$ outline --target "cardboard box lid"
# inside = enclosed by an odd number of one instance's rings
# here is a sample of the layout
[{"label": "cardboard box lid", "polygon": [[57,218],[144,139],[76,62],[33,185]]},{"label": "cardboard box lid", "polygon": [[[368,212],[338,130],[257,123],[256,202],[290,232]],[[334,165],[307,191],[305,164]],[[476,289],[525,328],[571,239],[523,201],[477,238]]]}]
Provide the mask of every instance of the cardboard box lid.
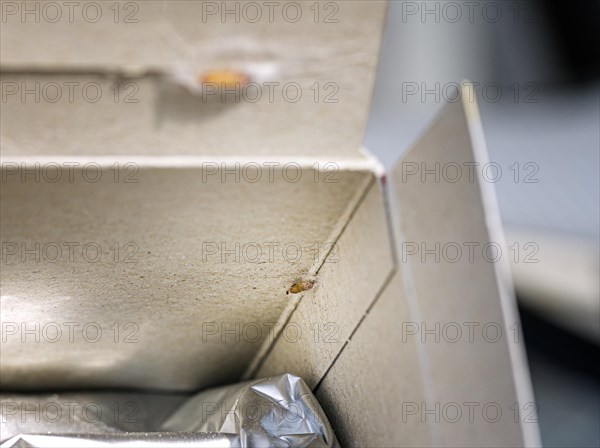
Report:
[{"label": "cardboard box lid", "polygon": [[[4,92],[2,128],[11,130],[1,135],[4,155],[146,155],[293,156],[326,157],[331,159],[358,158],[367,117],[385,11],[384,1],[320,2],[200,2],[177,0],[165,2],[81,2],[71,7],[60,2],[48,5],[41,2],[4,2],[0,50]],[[229,90],[214,88],[229,76],[221,71],[247,78]],[[202,90],[202,80],[211,83]]]}]

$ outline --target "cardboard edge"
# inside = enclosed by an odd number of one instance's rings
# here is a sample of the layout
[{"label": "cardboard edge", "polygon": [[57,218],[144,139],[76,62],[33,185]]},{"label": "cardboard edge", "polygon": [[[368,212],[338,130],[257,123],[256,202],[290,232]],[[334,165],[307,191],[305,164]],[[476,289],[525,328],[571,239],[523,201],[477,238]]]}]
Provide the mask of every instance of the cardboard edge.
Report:
[{"label": "cardboard edge", "polygon": [[[478,106],[474,96],[470,97],[466,94],[473,92],[472,84],[467,80],[463,80],[461,84],[461,93],[462,105],[465,111],[468,128],[475,161],[483,165],[489,164],[489,156]],[[499,206],[494,186],[483,179],[481,171],[478,170],[478,183],[484,214],[486,229],[491,240],[496,241],[503,247],[507,247],[506,241],[501,219]],[[493,264],[505,323],[510,322],[520,323],[510,266],[508,259],[504,258]],[[508,344],[517,398],[520,403],[535,402],[533,392],[527,358],[523,346],[519,344]],[[538,425],[529,423],[525,424],[522,421],[521,426],[525,447],[541,447],[541,437]]]}]

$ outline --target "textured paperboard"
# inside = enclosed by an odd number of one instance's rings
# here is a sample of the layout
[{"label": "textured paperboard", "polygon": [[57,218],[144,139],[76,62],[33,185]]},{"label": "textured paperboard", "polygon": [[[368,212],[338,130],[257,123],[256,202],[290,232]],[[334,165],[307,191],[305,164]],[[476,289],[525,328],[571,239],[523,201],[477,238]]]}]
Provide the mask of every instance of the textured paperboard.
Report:
[{"label": "textured paperboard", "polygon": [[[522,335],[514,332],[519,323],[505,256],[492,263],[480,257],[450,261],[430,259],[422,262],[420,258],[403,254],[407,242],[426,243],[428,248],[434,248],[436,242],[473,243],[483,246],[491,242],[505,249],[492,187],[477,169],[473,180],[466,176],[454,183],[422,179],[420,175],[403,177],[403,164],[426,163],[430,169],[436,163],[487,163],[486,153],[476,106],[463,89],[463,101],[446,106],[435,122],[393,170],[389,200],[398,258],[395,276],[317,388],[317,395],[337,430],[342,444],[352,446],[540,446],[537,419],[523,347]],[[474,337],[441,336],[435,325],[471,325],[479,330],[489,325],[502,331],[502,336]],[[464,402],[478,408],[472,420],[466,415],[444,414],[444,409],[469,411]],[[419,325],[421,331],[415,336],[403,330],[406,323]],[[410,413],[414,404],[419,410],[416,415]],[[499,408],[503,415],[494,415]]]},{"label": "textured paperboard", "polygon": [[[509,275],[507,254],[491,184],[485,180],[481,170],[487,160],[475,103],[468,97],[466,88],[462,93],[462,101],[449,105],[419,142],[402,160],[394,171],[394,193],[397,203],[399,241],[416,242],[432,250],[437,242],[442,247],[448,243],[461,246],[464,254],[455,262],[453,254],[436,262],[435,257],[407,257],[408,262],[403,264],[403,273],[410,278],[410,298],[415,304],[412,320],[419,318],[431,329],[437,322],[441,326],[457,323],[465,330],[465,323],[475,323],[473,342],[464,338],[455,343],[451,342],[452,336],[439,342],[422,344],[423,356],[429,360],[427,371],[423,372],[435,400],[441,403],[468,401],[498,405],[505,415],[498,422],[475,425],[464,419],[455,423],[442,421],[436,438],[444,445],[458,445],[470,443],[492,446],[522,446],[535,428],[533,421],[522,422],[524,415],[520,415],[516,424],[510,412],[515,403],[522,408],[534,404],[532,395],[526,393],[528,384],[522,337]],[[436,181],[431,177],[424,182],[420,176],[411,176],[402,181],[402,165],[413,162],[432,168],[436,162],[443,166],[454,163],[463,167],[472,162],[478,163],[473,180],[464,174],[457,182]],[[476,244],[473,259],[466,255],[467,244]],[[504,253],[498,257],[492,251],[499,247]],[[484,249],[489,242],[495,245],[489,253]]]},{"label": "textured paperboard", "polygon": [[[305,294],[300,302],[290,315],[283,315],[282,333],[268,349],[263,358],[257,360],[259,368],[251,373],[258,378],[284,371],[300,375],[310,387],[315,387],[335,360],[367,312],[370,306],[391,274],[394,264],[393,255],[381,185],[374,181],[345,227],[341,236],[336,243],[336,252],[328,256],[318,272],[316,286]],[[298,340],[293,335],[300,331],[304,336]],[[287,338],[281,335],[286,331],[290,334]]]},{"label": "textured paperboard", "polygon": [[[1,28],[0,60],[3,86],[19,91],[3,98],[1,122],[3,155],[39,156],[71,155],[96,156],[173,155],[276,157],[299,156],[337,160],[358,158],[368,112],[385,12],[385,1],[371,1],[278,3],[277,14],[270,20],[266,9],[263,19],[254,24],[235,16],[207,15],[207,5],[228,10],[244,7],[245,2],[211,2],[183,0],[158,1],[151,0],[139,2],[80,2],[70,24],[67,10],[60,21],[53,23],[41,18],[36,22],[32,13],[21,19],[22,11],[40,9],[43,2],[9,2],[19,10],[7,17]],[[241,86],[222,101],[221,94],[190,94],[186,81],[198,88],[201,75],[207,71],[231,68],[247,74],[262,93],[259,100],[254,100],[256,88],[243,99]],[[104,16],[97,24],[82,18],[80,14],[91,3],[90,14],[99,6]],[[302,15],[297,22],[280,15],[284,7],[290,8],[288,16],[298,7]],[[123,22],[129,9],[137,6],[136,23]],[[252,74],[257,61],[264,63],[269,75]],[[44,100],[44,95],[54,100],[57,94],[52,82],[60,86],[62,94],[56,103]],[[22,92],[34,90],[38,82],[38,97],[31,93],[21,102]],[[114,20],[115,5],[122,9],[119,21]],[[77,83],[72,87],[74,100],[70,101],[68,83]],[[84,100],[84,88],[89,85],[87,95],[92,101]],[[254,2],[267,8],[269,2]]]},{"label": "textured paperboard", "polygon": [[[115,345],[109,341],[90,344],[23,342],[12,337],[3,346],[1,367],[3,386],[15,388],[87,387],[128,387],[188,390],[239,379],[268,338],[268,329],[299,297],[285,292],[298,279],[315,273],[373,178],[374,164],[359,152],[367,116],[385,8],[385,2],[351,2],[318,6],[321,15],[315,21],[308,3],[298,4],[305,17],[297,22],[280,17],[257,22],[202,15],[207,3],[229,10],[242,7],[243,2],[152,1],[79,4],[101,9],[105,16],[97,24],[76,15],[72,21],[38,20],[22,11],[45,7],[39,2],[10,3],[20,12],[3,16],[0,62],[2,69],[1,140],[3,169],[1,242],[19,246],[19,254],[2,263],[3,322],[93,322],[109,333],[113,323],[137,325],[139,343]],[[265,83],[297,84],[303,92],[299,101],[283,100],[280,88],[275,99],[252,102],[246,98],[205,96],[198,83],[203,72],[227,68],[242,71],[265,90]],[[24,248],[66,243],[99,243],[106,253],[117,243],[123,251],[135,245],[137,263],[72,261],[38,262],[31,255],[20,258]],[[294,244],[303,248],[303,258],[293,263],[282,259],[282,249],[267,263],[237,262],[231,258],[203,261],[202,244],[225,244],[228,251],[236,244]],[[226,330],[259,322],[267,332],[251,343]],[[113,8],[139,8],[135,22],[112,21]],[[84,182],[81,175],[86,163],[102,169],[101,181]],[[254,73],[252,65],[259,61],[271,62],[276,68],[269,78]],[[64,178],[55,183],[45,180],[43,168],[59,164]],[[103,93],[98,101],[84,98],[83,89],[88,84]],[[217,324],[220,332],[204,342],[203,324]],[[288,181],[286,173],[295,178],[297,166],[302,170],[302,181]],[[254,179],[257,164],[261,171],[260,181],[247,181],[244,174]],[[334,82],[335,98],[328,97],[327,82]],[[326,21],[330,7],[336,8],[335,22]],[[122,169],[115,183],[113,165],[139,170]],[[56,94],[56,84],[63,90],[59,101],[47,98]],[[76,164],[73,183],[65,166]],[[122,182],[130,173],[138,183]],[[69,83],[76,83],[71,101]],[[28,168],[36,174],[20,176]]]},{"label": "textured paperboard", "polygon": [[[266,175],[258,182],[221,182],[220,175],[203,176],[202,165],[149,167],[141,164],[136,183],[116,183],[106,171],[98,183],[87,183],[77,171],[71,183],[65,175],[60,182],[22,182],[19,174],[7,175],[1,191],[1,239],[5,249],[2,270],[2,322],[24,324],[35,333],[27,337],[23,329],[2,343],[1,368],[3,386],[12,388],[93,387],[132,387],[189,390],[238,379],[268,334],[266,325],[277,321],[290,299],[285,290],[320,262],[316,257],[337,239],[339,222],[353,210],[373,176],[367,165],[361,170],[339,171],[335,183],[316,182],[308,166],[302,179],[295,183],[283,181],[282,173],[276,170],[274,183]],[[53,335],[36,342],[35,326],[55,322],[65,331],[65,322],[89,323],[102,327],[104,336],[98,343],[72,342],[65,336],[56,344]],[[138,329],[135,343],[113,343],[110,327],[116,323],[133,325],[120,339]],[[242,337],[241,330],[252,323],[261,323],[261,338]],[[86,258],[82,248],[87,244],[97,245],[104,253],[98,258],[93,249]],[[80,244],[71,261],[65,245],[68,241]],[[254,263],[253,244],[260,246],[262,257]],[[61,245],[63,253],[56,263],[47,260],[56,258],[55,244]],[[20,247],[16,255],[7,255],[8,245]],[[218,245],[218,252],[213,256],[205,244]],[[217,335],[210,335],[213,322],[220,327]],[[283,251],[286,244],[294,245],[289,256]],[[278,245],[270,256],[268,246],[271,242]],[[114,245],[122,251],[115,261]],[[236,245],[250,248],[247,256]],[[294,247],[303,249],[298,260]]]},{"label": "textured paperboard", "polygon": [[[315,392],[319,401],[325,410],[343,446],[396,446],[419,447],[442,446],[433,442],[431,422],[422,422],[420,418],[402,419],[402,403],[422,403],[428,398],[421,372],[416,343],[402,343],[402,321],[409,321],[410,317],[401,274],[397,271],[348,344]],[[469,443],[464,446],[477,446]]]}]

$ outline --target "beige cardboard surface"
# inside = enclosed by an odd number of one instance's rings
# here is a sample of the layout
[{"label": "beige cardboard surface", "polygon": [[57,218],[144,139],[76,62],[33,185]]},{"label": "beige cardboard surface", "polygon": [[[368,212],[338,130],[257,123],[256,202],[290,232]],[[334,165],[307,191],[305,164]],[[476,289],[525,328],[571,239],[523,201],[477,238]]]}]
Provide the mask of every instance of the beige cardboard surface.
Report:
[{"label": "beige cardboard surface", "polygon": [[392,271],[393,261],[383,195],[378,181],[373,183],[351,218],[329,256],[319,270],[315,286],[302,297],[300,303],[287,319],[284,329],[268,352],[253,376],[263,377],[283,372],[290,372],[301,376],[311,388],[317,385],[340,352]]},{"label": "beige cardboard surface", "polygon": [[411,413],[421,405],[426,395],[415,342],[403,342],[401,321],[409,321],[410,316],[400,273],[396,272],[383,293],[351,339],[341,355],[316,390],[316,395],[336,431],[336,435],[343,446],[412,446],[419,447],[434,446],[429,423]]},{"label": "beige cardboard surface", "polygon": [[[0,120],[3,169],[1,235],[4,245],[2,272],[2,321],[11,324],[2,352],[2,382],[8,387],[124,387],[188,389],[237,380],[247,368],[281,316],[298,298],[284,293],[299,277],[314,273],[327,254],[328,244],[336,240],[372,178],[374,167],[359,151],[367,115],[386,2],[297,3],[264,15],[253,23],[244,2],[147,1],[139,2],[81,2],[72,9],[58,1],[61,15],[56,21],[52,4],[3,1],[0,52],[2,95]],[[201,83],[207,73],[222,70],[248,78],[238,86],[209,92]],[[95,342],[67,340],[70,322],[89,323],[91,333],[99,326],[104,337]],[[256,263],[230,260],[252,257],[257,244],[267,258],[276,243],[274,258]],[[57,321],[64,334],[59,343],[48,342],[55,334],[42,334]],[[94,251],[98,244],[102,253],[99,261],[82,260],[82,249]],[[239,8],[240,17],[210,10],[214,5],[224,11]],[[203,242],[218,250],[204,261]],[[301,259],[291,262],[283,256],[294,257],[295,245],[302,249]],[[301,166],[302,181],[290,181],[284,176],[294,177]],[[56,245],[63,252],[57,263],[46,260],[56,256]],[[95,176],[99,168],[102,179],[91,181],[84,175]],[[256,322],[263,333],[254,338]],[[62,177],[54,183],[56,165]],[[30,340],[36,335],[44,340],[39,344]],[[257,165],[262,177],[254,181]]]},{"label": "beige cardboard surface", "polygon": [[[51,5],[45,8],[33,1],[17,2],[16,11],[10,1],[2,0],[5,20],[2,27],[1,62],[6,67],[89,69],[89,70],[118,68],[127,69],[161,68],[167,65],[180,63],[183,56],[188,56],[192,63],[201,64],[208,60],[227,61],[243,52],[225,51],[237,47],[244,50],[244,58],[255,60],[256,56],[281,55],[298,65],[320,58],[321,62],[332,55],[341,57],[373,51],[371,62],[375,62],[386,3],[380,0],[341,2],[331,5],[321,1],[318,9],[314,4],[263,4],[244,6],[242,2],[230,1],[220,2],[178,0],[158,1],[119,1],[97,7],[98,2],[82,1],[69,12],[68,5],[60,4],[61,11]],[[323,46],[321,42],[336,39],[336,45]]]},{"label": "beige cardboard surface", "polygon": [[[322,2],[252,2],[150,1],[136,2],[80,2],[71,14],[62,1],[61,19],[52,23],[50,9],[41,2],[4,2],[0,46],[3,93],[1,121],[3,154],[15,155],[218,155],[330,157],[333,161],[345,158],[358,158],[368,112],[386,3],[378,1]],[[221,83],[202,88],[203,75],[220,70],[234,71],[248,80],[220,90]],[[90,17],[97,8],[102,15],[96,23]],[[247,4],[260,6],[258,11],[247,10]],[[251,21],[260,12],[260,20]]]},{"label": "beige cardboard surface", "polygon": [[355,207],[373,177],[369,168],[338,171],[333,182],[315,181],[313,170],[306,166],[299,182],[284,181],[281,170],[275,170],[273,183],[266,174],[255,184],[243,180],[222,182],[220,173],[207,175],[207,168],[200,166],[141,167],[135,175],[137,183],[115,182],[111,168],[105,166],[97,183],[86,181],[81,170],[75,170],[73,183],[65,173],[60,182],[35,181],[30,173],[28,182],[23,182],[20,173],[6,175],[1,189],[2,299],[3,340],[0,365],[3,388],[124,387],[187,390],[238,380],[292,298],[285,291],[324,257],[330,241],[335,241],[341,220]]},{"label": "beige cardboard surface", "polygon": [[[422,374],[429,382],[435,402],[440,404],[474,402],[481,408],[480,424],[475,424],[465,417],[453,422],[454,417],[443,419],[434,428],[434,435],[443,445],[515,446],[538,444],[537,419],[524,354],[524,345],[508,270],[508,255],[500,226],[492,183],[486,169],[487,157],[476,105],[468,87],[464,85],[461,95],[462,100],[447,106],[423,137],[395,168],[392,193],[397,201],[399,255],[401,267],[407,279],[409,300],[413,301],[413,321],[420,322],[417,337],[421,339],[421,349],[429,365]],[[422,175],[426,169],[440,172],[439,180],[434,174]],[[408,175],[416,166],[420,169],[418,174]],[[461,167],[461,178],[457,176],[456,165]]]}]

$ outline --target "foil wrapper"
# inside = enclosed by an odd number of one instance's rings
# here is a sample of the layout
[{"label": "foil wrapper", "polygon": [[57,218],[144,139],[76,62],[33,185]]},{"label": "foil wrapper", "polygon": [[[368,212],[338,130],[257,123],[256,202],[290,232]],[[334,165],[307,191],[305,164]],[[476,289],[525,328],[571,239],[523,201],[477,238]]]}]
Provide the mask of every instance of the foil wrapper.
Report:
[{"label": "foil wrapper", "polygon": [[335,448],[339,446],[325,414],[311,391],[301,378],[290,374],[282,375],[207,390],[190,397],[159,394],[56,394],[47,396],[4,394],[1,398],[1,448],[16,447],[189,447],[264,447]]},{"label": "foil wrapper", "polygon": [[8,440],[0,446],[4,447],[35,448],[39,447],[68,448],[95,448],[99,447],[148,448],[171,447],[175,448],[186,447],[209,448],[224,447],[237,447],[241,446],[239,437],[234,435],[181,433],[122,433],[120,434],[90,434],[86,435],[68,434],[54,434],[48,435],[36,434],[16,436]]}]

